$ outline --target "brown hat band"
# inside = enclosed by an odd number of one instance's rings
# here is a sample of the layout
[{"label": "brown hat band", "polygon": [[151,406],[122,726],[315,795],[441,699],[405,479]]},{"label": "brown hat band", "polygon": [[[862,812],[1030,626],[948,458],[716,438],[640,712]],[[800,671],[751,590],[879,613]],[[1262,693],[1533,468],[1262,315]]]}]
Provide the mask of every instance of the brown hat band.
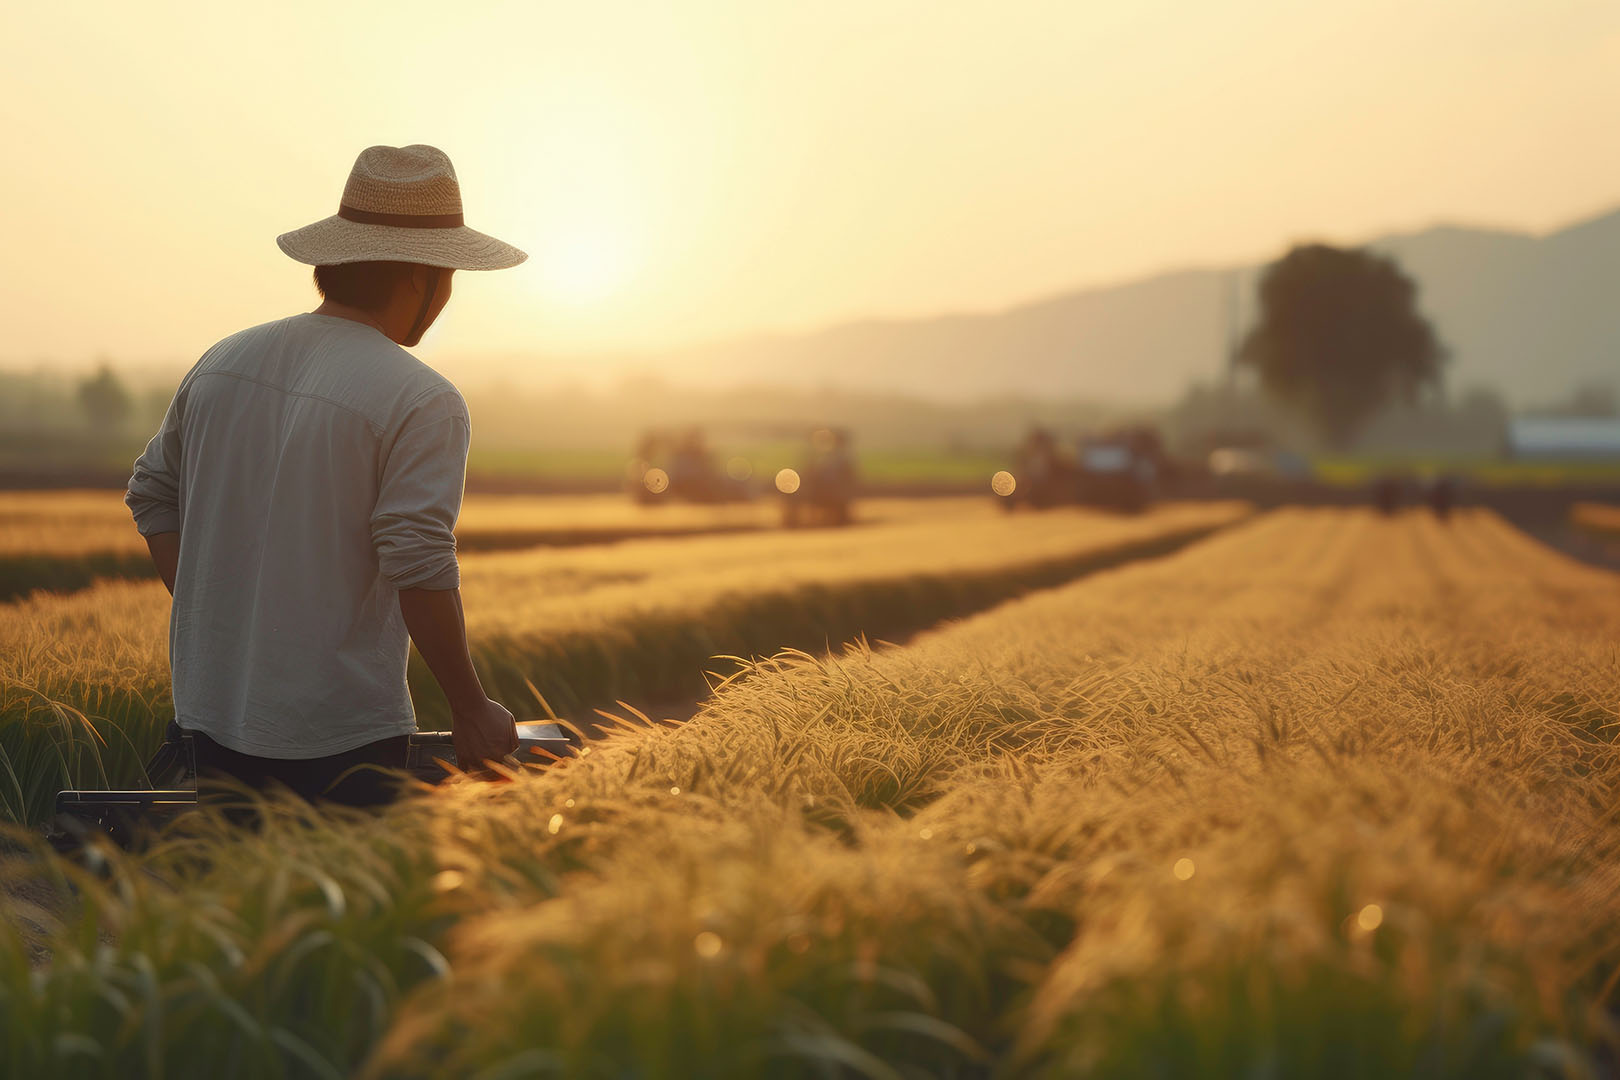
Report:
[{"label": "brown hat band", "polygon": [[340,204],[338,216],[352,222],[410,228],[430,229],[462,227],[464,223],[463,213],[427,215],[380,213],[357,209],[346,204]]}]

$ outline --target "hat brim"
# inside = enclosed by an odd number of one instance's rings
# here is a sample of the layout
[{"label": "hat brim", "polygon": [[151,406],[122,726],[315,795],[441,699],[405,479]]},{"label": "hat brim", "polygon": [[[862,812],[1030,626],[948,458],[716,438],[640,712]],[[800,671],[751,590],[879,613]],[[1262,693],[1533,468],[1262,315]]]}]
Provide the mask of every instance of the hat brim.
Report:
[{"label": "hat brim", "polygon": [[528,255],[518,248],[469,227],[418,229],[355,222],[335,215],[277,237],[278,247],[291,258],[309,265],[335,265],[366,261],[397,261],[461,270],[495,270],[513,267],[525,261]]}]

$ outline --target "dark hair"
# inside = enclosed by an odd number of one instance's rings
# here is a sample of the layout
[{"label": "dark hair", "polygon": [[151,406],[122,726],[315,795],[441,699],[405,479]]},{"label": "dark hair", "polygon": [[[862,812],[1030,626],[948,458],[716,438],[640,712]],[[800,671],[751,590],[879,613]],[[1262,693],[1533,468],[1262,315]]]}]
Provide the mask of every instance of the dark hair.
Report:
[{"label": "dark hair", "polygon": [[393,261],[368,261],[316,266],[314,270],[315,287],[322,298],[365,310],[375,310],[384,307],[398,283],[406,279],[417,264]]}]

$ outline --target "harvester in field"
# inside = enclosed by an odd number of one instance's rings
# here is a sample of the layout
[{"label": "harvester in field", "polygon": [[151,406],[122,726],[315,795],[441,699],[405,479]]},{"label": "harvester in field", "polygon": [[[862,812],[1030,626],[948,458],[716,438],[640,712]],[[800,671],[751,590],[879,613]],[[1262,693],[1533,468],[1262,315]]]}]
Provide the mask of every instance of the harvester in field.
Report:
[{"label": "harvester in field", "polygon": [[782,469],[776,477],[776,486],[782,498],[783,525],[787,527],[820,526],[843,526],[850,523],[857,480],[850,435],[847,430],[822,428],[810,434],[808,453],[800,469]]},{"label": "harvester in field", "polygon": [[1128,427],[1101,436],[1080,438],[1072,455],[1047,428],[1034,428],[1019,448],[1013,470],[996,474],[991,485],[1005,510],[1081,505],[1131,512],[1142,510],[1156,498],[1161,481],[1171,469],[1158,435],[1151,427]]},{"label": "harvester in field", "polygon": [[1032,428],[1016,452],[1012,471],[998,474],[992,485],[1003,509],[1010,512],[1023,508],[1038,509],[1074,504],[1077,497],[1078,471],[1075,461],[1049,429]]},{"label": "harvester in field", "polygon": [[1077,456],[1077,501],[1083,505],[1134,513],[1145,509],[1157,496],[1160,484],[1168,470],[1168,462],[1158,433],[1147,427],[1131,427],[1120,429],[1100,437],[1081,439]]},{"label": "harvester in field", "polygon": [[[189,736],[171,722],[165,742],[144,768],[150,788],[118,790],[63,790],[56,795],[55,816],[48,831],[52,843],[60,850],[71,850],[96,837],[106,837],[125,849],[139,847],[157,826],[198,806],[196,756]],[[407,772],[425,783],[436,784],[449,777],[458,765],[450,731],[436,731],[411,734],[407,754]],[[553,721],[529,721],[517,723],[519,746],[508,760],[515,764],[545,764],[571,755],[578,740]]]},{"label": "harvester in field", "polygon": [[737,458],[722,469],[715,454],[710,450],[703,429],[694,427],[678,433],[655,431],[645,433],[639,441],[627,471],[626,483],[631,495],[640,503],[651,505],[674,501],[714,504],[745,501],[754,497],[748,482],[750,470],[739,468]]}]

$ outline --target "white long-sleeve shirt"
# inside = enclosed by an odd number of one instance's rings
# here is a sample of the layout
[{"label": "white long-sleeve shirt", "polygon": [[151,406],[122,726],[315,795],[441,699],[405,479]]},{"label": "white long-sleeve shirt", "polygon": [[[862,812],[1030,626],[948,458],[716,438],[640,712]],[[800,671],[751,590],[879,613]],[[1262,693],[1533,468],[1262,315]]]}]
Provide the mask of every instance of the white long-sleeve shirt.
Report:
[{"label": "white long-sleeve shirt", "polygon": [[324,756],[416,729],[405,677],[409,643],[397,595],[402,588],[450,589],[460,585],[453,532],[463,492],[470,427],[465,401],[452,384],[369,325],[308,312],[250,328],[218,342],[184,377],[156,436],[136,462],[125,499],[142,535],[179,531],[180,551],[171,613],[170,656],[177,721],[238,752],[287,760]]}]

